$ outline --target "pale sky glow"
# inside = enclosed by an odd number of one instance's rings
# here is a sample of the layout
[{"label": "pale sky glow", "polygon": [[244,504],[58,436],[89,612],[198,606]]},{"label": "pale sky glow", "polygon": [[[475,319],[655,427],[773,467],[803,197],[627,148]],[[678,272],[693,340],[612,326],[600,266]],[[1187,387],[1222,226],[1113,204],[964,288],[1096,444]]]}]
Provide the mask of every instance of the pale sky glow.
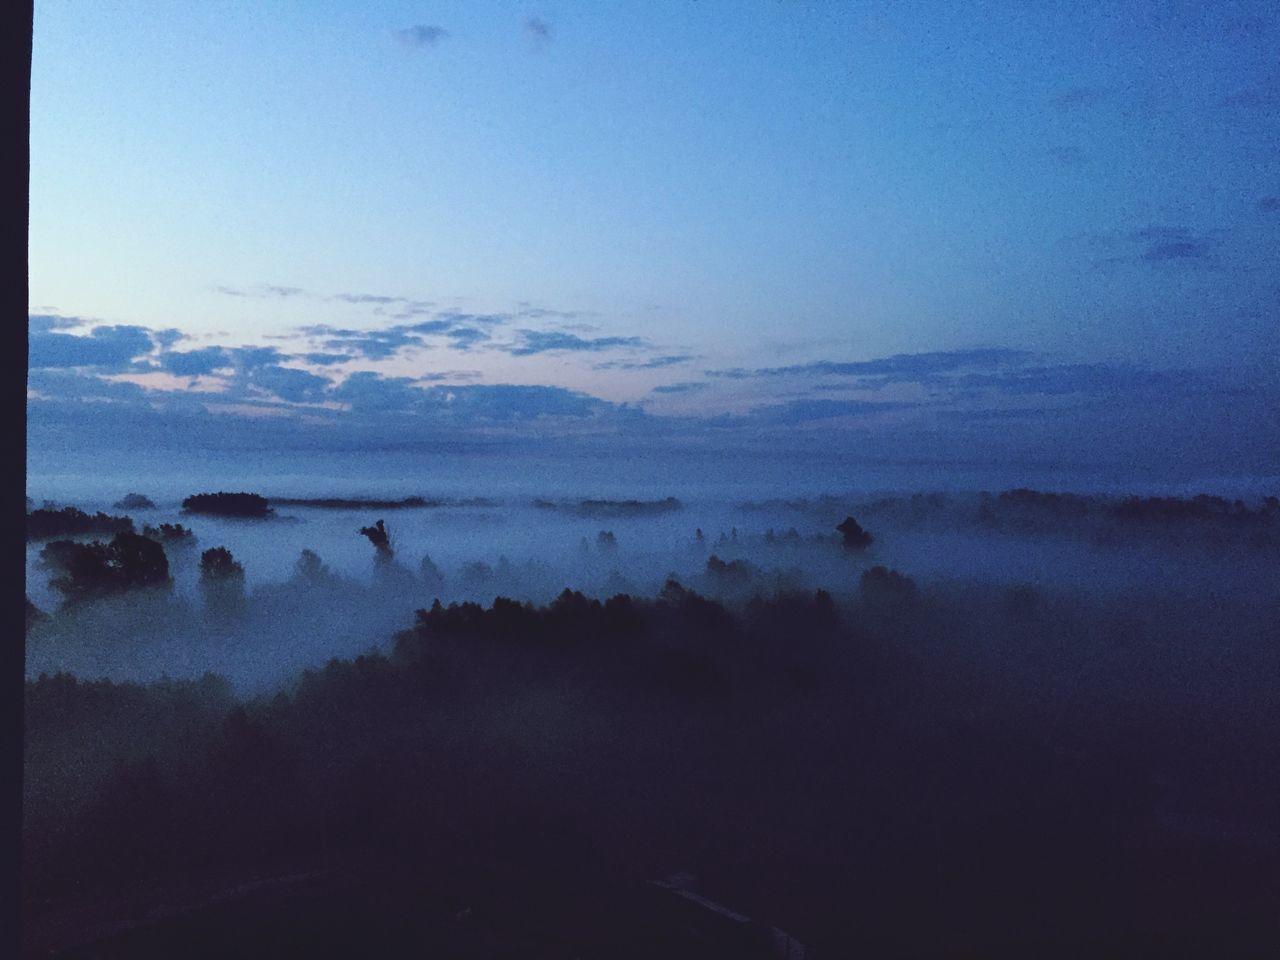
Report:
[{"label": "pale sky glow", "polygon": [[[595,417],[619,404],[658,418],[761,414],[790,428],[911,419],[897,407],[1053,411],[1071,396],[1087,407],[1119,392],[1134,409],[1160,398],[1208,431],[1227,409],[1265,410],[1279,389],[1280,265],[1280,26],[1270,4],[773,3],[679,2],[522,5],[507,3],[43,3],[36,3],[32,87],[31,314],[83,322],[33,326],[32,387],[42,397],[88,400],[109,377],[180,396],[219,390],[233,403],[360,410],[419,409],[440,385],[549,387],[561,393],[470,393],[534,406],[500,415]],[[126,358],[128,332],[103,334],[84,364],[67,341],[101,326],[177,332]],[[916,360],[835,373],[820,366],[980,350],[1010,351],[969,362]],[[276,348],[213,366],[200,349]],[[1261,444],[1241,434],[1231,450]]]}]

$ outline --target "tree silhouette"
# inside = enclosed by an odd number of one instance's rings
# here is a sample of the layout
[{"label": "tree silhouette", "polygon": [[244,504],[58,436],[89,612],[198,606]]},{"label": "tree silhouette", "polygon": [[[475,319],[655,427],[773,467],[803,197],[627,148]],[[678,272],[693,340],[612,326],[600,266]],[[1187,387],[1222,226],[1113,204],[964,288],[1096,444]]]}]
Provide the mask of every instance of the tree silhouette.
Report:
[{"label": "tree silhouette", "polygon": [[422,578],[426,583],[428,587],[437,588],[444,584],[444,576],[437,566],[431,559],[429,555],[424,555],[420,567],[420,574]]},{"label": "tree silhouette", "polygon": [[162,543],[181,544],[189,544],[194,542],[195,538],[194,531],[180,524],[161,523],[155,526],[149,525],[144,527],[143,532],[144,536]]},{"label": "tree silhouette", "polygon": [[155,503],[146,496],[138,493],[130,493],[112,505],[116,509],[155,509]]},{"label": "tree silhouette", "polygon": [[244,580],[244,571],[242,565],[236,561],[230,551],[224,547],[215,547],[204,551],[201,556],[200,565],[201,579],[207,581],[222,581],[235,579]]},{"label": "tree silhouette", "polygon": [[25,600],[25,629],[30,630],[32,624],[40,621],[46,619],[47,615],[34,604],[28,595]]},{"label": "tree silhouette", "polygon": [[837,526],[836,530],[841,533],[844,548],[849,551],[861,551],[870,546],[873,541],[872,535],[861,527],[859,523],[851,516],[847,516],[844,521]]},{"label": "tree silhouette", "polygon": [[383,520],[379,518],[373,526],[363,527],[358,532],[367,538],[376,549],[376,557],[379,562],[389,562],[394,555],[390,534],[385,525]]},{"label": "tree silhouette", "polygon": [[86,534],[109,535],[135,532],[132,518],[121,516],[111,516],[100,512],[90,515],[72,506],[57,509],[48,505],[26,513],[26,539],[30,541]]},{"label": "tree silhouette", "polygon": [[911,578],[894,570],[879,565],[866,570],[862,575],[860,581],[860,591],[864,600],[873,604],[894,608],[906,608],[916,599],[916,585]]},{"label": "tree silhouette", "polygon": [[295,564],[295,570],[298,576],[309,581],[316,581],[324,579],[331,575],[329,569],[314,551],[304,548]]},{"label": "tree silhouette", "polygon": [[257,494],[217,492],[191,495],[183,500],[182,507],[185,512],[210,514],[224,516],[250,518],[262,518],[270,516],[272,512],[267,499]]},{"label": "tree silhouette", "polygon": [[50,545],[42,553],[42,560],[64,573],[50,583],[71,602],[138,588],[167,587],[171,585],[168,563],[163,547],[153,540],[133,533],[118,533],[108,545],[97,541],[87,544],[62,541]]},{"label": "tree silhouette", "polygon": [[200,583],[207,605],[216,613],[229,613],[244,598],[244,568],[225,547],[216,547],[203,551],[200,562]]}]

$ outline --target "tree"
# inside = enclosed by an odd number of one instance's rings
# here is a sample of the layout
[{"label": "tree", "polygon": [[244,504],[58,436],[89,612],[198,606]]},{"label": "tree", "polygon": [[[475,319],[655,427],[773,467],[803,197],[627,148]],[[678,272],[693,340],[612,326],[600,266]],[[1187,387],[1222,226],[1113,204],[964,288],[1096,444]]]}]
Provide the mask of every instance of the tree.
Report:
[{"label": "tree", "polygon": [[217,492],[192,495],[184,499],[182,505],[184,512],[209,514],[232,517],[253,518],[264,518],[270,516],[272,512],[267,499],[257,494]]},{"label": "tree", "polygon": [[112,505],[116,509],[125,509],[129,510],[144,509],[155,509],[155,503],[144,495],[136,493],[130,493]]},{"label": "tree", "polygon": [[100,512],[90,515],[70,505],[60,509],[47,505],[39,509],[26,513],[26,540],[33,541],[68,536],[92,534],[103,535],[113,535],[117,533],[134,533],[134,524],[130,517],[110,516]]},{"label": "tree", "polygon": [[836,530],[841,533],[844,548],[849,551],[859,552],[864,550],[872,544],[873,538],[871,534],[862,528],[860,524],[851,516],[847,516],[844,521],[837,526]]},{"label": "tree", "polygon": [[178,545],[194,543],[195,537],[194,532],[181,524],[161,523],[155,526],[149,525],[145,526],[142,535],[159,542]]},{"label": "tree", "polygon": [[389,562],[394,555],[390,534],[385,525],[383,520],[379,519],[373,526],[363,527],[358,532],[367,538],[376,549],[376,557],[379,562]]},{"label": "tree", "polygon": [[201,579],[207,581],[244,580],[243,566],[236,560],[228,549],[224,547],[215,547],[204,551],[201,556],[200,565]]},{"label": "tree", "polygon": [[893,608],[904,608],[910,606],[916,598],[916,585],[910,577],[883,566],[875,566],[865,571],[860,578],[860,591],[864,600],[873,604]]},{"label": "tree", "polygon": [[215,547],[202,552],[200,563],[200,585],[207,605],[216,612],[227,613],[243,600],[245,575],[243,567],[225,547]]},{"label": "tree", "polygon": [[429,588],[437,588],[443,585],[444,581],[444,576],[437,566],[428,555],[424,555],[420,567],[420,575]]},{"label": "tree", "polygon": [[329,568],[322,561],[314,551],[304,548],[295,564],[295,570],[298,576],[309,581],[316,581],[324,579],[331,575]]},{"label": "tree", "polygon": [[167,587],[171,585],[168,563],[163,547],[159,543],[140,535],[121,532],[108,545],[97,541],[86,544],[62,541],[50,545],[42,554],[42,560],[64,573],[52,581],[51,586],[63,593],[69,602],[133,589]]},{"label": "tree", "polygon": [[29,631],[34,623],[47,619],[47,615],[34,604],[28,595],[25,601],[25,628]]}]

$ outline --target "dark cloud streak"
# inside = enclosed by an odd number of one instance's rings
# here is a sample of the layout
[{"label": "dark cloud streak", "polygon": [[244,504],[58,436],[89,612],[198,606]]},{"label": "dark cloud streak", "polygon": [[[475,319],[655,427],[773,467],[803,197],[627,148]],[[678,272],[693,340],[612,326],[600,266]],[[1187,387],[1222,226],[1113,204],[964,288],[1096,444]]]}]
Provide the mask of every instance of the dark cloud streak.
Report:
[{"label": "dark cloud streak", "polygon": [[429,48],[434,47],[442,40],[448,38],[449,34],[447,30],[436,25],[423,25],[419,24],[396,30],[394,34],[402,45],[415,48]]}]

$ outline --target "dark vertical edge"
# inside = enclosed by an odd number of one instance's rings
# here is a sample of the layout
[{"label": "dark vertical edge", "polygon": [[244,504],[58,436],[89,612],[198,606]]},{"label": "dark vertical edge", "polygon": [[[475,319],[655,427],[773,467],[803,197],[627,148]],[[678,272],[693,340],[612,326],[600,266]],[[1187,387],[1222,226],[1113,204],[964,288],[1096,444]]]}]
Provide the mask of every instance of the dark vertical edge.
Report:
[{"label": "dark vertical edge", "polygon": [[0,773],[3,797],[0,819],[3,823],[4,887],[0,892],[0,956],[21,956],[22,773],[25,642],[25,535],[27,339],[28,283],[28,235],[30,192],[30,110],[33,0],[16,0],[6,6],[8,27],[0,31],[4,48],[0,60],[5,72],[6,111],[2,153],[10,199],[4,206],[4,241],[0,246],[6,261],[4,322],[0,326],[8,346],[0,354],[8,369],[0,378],[5,399],[0,430],[6,451],[0,470],[6,489],[3,516],[9,602],[4,605],[8,624],[2,645],[4,689],[0,696],[0,708],[4,713],[4,761],[9,774]]}]

